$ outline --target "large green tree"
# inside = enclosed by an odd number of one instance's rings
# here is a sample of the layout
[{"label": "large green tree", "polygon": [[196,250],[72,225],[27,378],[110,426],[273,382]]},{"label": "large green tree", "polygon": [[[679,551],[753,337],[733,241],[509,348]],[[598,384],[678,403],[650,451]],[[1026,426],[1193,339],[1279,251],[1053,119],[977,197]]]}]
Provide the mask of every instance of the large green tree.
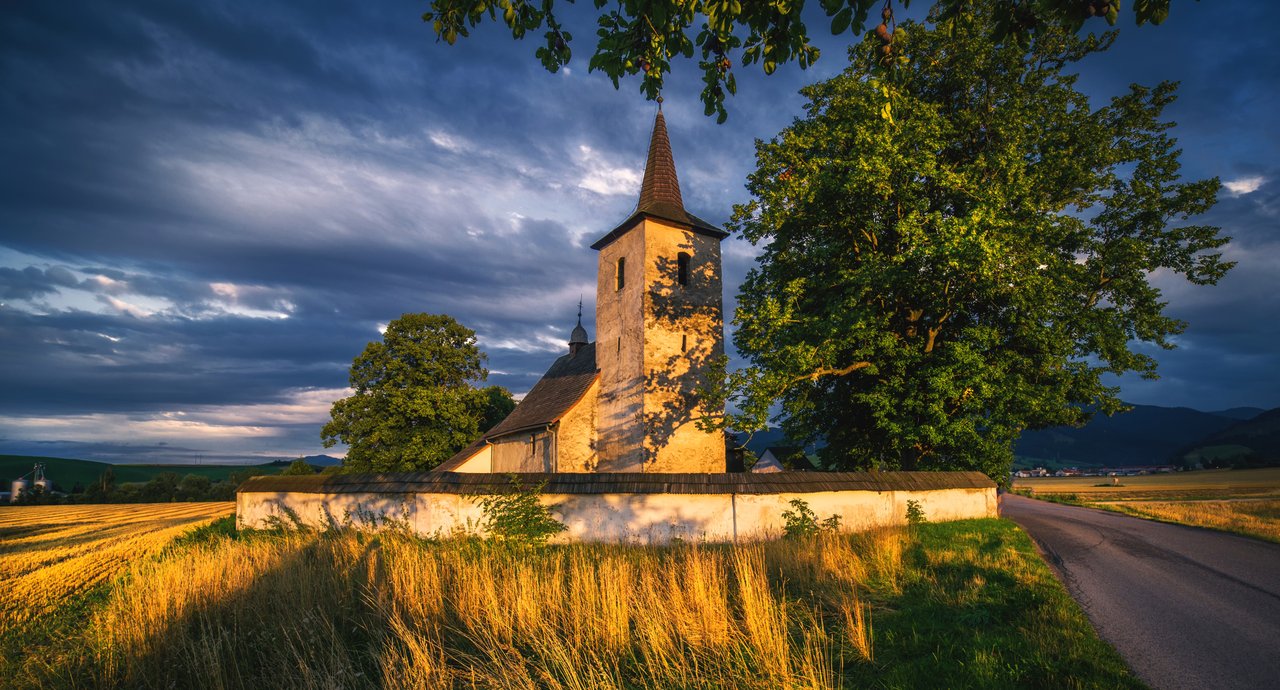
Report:
[{"label": "large green tree", "polygon": [[[725,121],[725,95],[736,93],[735,63],[743,67],[757,64],[769,75],[780,65],[795,61],[804,69],[819,58],[819,50],[812,45],[804,18],[805,0],[620,0],[615,3],[593,0],[597,14],[597,44],[588,68],[608,75],[616,88],[623,77],[640,76],[640,88],[651,99],[658,95],[673,60],[692,59],[697,53],[704,84],[702,98],[707,113]],[[995,41],[1023,42],[1046,30],[1065,28],[1074,32],[1092,19],[1115,25],[1121,8],[1121,0],[998,0],[989,3],[972,0],[938,0],[933,17],[950,32],[979,18]],[[535,54],[547,70],[554,72],[571,61],[573,37],[557,17],[555,0],[430,0],[430,9],[422,18],[431,24],[438,39],[451,44],[481,23],[502,21],[516,40],[541,30],[542,42]],[[911,0],[818,0],[833,35],[863,32],[871,16],[881,43],[880,65],[892,65],[908,54],[894,29],[893,6],[908,7]],[[1160,24],[1168,15],[1170,0],[1133,0],[1135,22]]]},{"label": "large green tree", "polygon": [[1228,241],[1217,228],[1184,222],[1215,204],[1219,180],[1181,181],[1178,150],[1161,111],[1174,99],[1174,84],[1131,88],[1098,109],[1074,87],[1071,63],[1107,47],[1112,37],[1078,37],[1064,31],[1041,31],[1028,46],[995,43],[981,21],[949,32],[910,25],[901,39],[915,57],[889,82],[875,66],[879,45],[870,39],[850,49],[851,66],[837,78],[805,88],[807,114],[770,141],[757,143],[757,169],[748,180],[754,200],[735,209],[734,228],[763,251],[741,288],[733,341],[749,362],[716,391],[741,412],[720,422],[745,429],[759,428],[780,408],[784,429],[795,439],[827,441],[821,454],[827,465],[846,468],[976,469],[1001,478],[1012,462],[1011,444],[1023,429],[1083,423],[1092,412],[1121,410],[1116,388],[1104,385],[1104,374],[1157,375],[1148,345],[1169,349],[1186,324],[1167,316],[1153,275],[1212,285],[1231,267],[1216,250]]},{"label": "large green tree", "polygon": [[349,446],[343,466],[346,471],[413,471],[434,468],[476,438],[489,422],[506,414],[514,405],[509,393],[501,387],[476,388],[474,384],[486,380],[485,356],[477,347],[475,333],[447,315],[406,314],[388,324],[381,342],[372,342],[354,359],[349,378],[354,394],[333,403],[330,420],[320,432],[327,448],[341,441]]}]

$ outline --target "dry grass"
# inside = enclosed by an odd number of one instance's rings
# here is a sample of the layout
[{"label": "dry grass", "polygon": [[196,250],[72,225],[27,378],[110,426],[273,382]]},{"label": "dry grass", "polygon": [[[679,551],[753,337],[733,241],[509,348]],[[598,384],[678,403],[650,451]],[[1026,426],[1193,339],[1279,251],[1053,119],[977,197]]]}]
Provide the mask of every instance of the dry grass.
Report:
[{"label": "dry grass", "polygon": [[841,565],[865,574],[902,559],[899,532],[856,539],[831,538],[812,543],[808,584],[839,590],[840,635],[829,635],[819,614],[772,586],[782,551],[777,545],[730,548],[692,546],[655,550],[577,546],[538,551],[496,548],[460,541],[427,547],[413,538],[303,535],[223,543],[173,558],[141,564],[114,589],[107,605],[93,617],[86,639],[86,655],[72,677],[92,678],[92,685],[244,687],[246,669],[258,683],[274,687],[436,687],[555,688],[690,687],[837,688],[842,666],[872,658],[871,614]]},{"label": "dry grass", "polygon": [[56,634],[18,639],[0,669],[15,687],[388,688],[748,688],[922,687],[944,678],[949,687],[1135,687],[1115,653],[1100,642],[1021,532],[1005,520],[982,520],[867,533],[735,546],[694,544],[665,547],[569,545],[535,549],[465,540],[425,541],[397,532],[232,533],[226,521],[156,558],[140,559]]},{"label": "dry grass", "polygon": [[1139,501],[1103,505],[1099,506],[1141,517],[1232,532],[1256,537],[1280,543],[1280,500],[1245,500],[1212,501],[1154,502]]},{"label": "dry grass", "polygon": [[0,581],[5,582],[0,597],[0,634],[40,616],[70,596],[106,580],[119,573],[131,559],[154,553],[194,525],[234,512],[233,503],[184,503],[103,506],[24,506],[0,508]]}]

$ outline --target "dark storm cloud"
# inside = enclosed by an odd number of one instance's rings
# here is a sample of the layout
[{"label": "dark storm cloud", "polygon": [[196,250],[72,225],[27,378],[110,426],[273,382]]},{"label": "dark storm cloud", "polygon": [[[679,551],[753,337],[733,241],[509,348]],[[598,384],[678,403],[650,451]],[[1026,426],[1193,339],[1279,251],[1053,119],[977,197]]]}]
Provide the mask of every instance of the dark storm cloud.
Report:
[{"label": "dark storm cloud", "polygon": [[[179,3],[137,0],[127,3],[18,3],[0,20],[0,276],[0,435],[5,449],[44,447],[91,457],[183,458],[200,453],[230,457],[315,452],[327,402],[342,392],[349,363],[386,323],[405,312],[449,313],[478,332],[496,382],[523,393],[562,350],[581,295],[585,301],[584,323],[592,332],[596,255],[587,245],[627,215],[635,202],[653,110],[627,81],[620,92],[584,69],[594,31],[590,8],[565,8],[578,52],[567,73],[548,75],[532,57],[537,40],[515,42],[491,26],[451,47],[438,43],[419,19],[423,3]],[[1112,55],[1091,60],[1082,82],[1099,99],[1120,92],[1129,81],[1183,80],[1182,100],[1173,108],[1190,175],[1263,180],[1254,191],[1224,198],[1211,219],[1236,237],[1229,252],[1242,265],[1215,290],[1194,290],[1163,282],[1174,314],[1191,322],[1180,351],[1159,354],[1166,379],[1158,386],[1125,383],[1125,392],[1188,405],[1218,393],[1214,406],[1277,404],[1269,392],[1280,367],[1266,348],[1275,338],[1277,275],[1274,106],[1276,60],[1264,31],[1242,30],[1224,46],[1202,28],[1221,13],[1249,17],[1249,26],[1271,26],[1276,10],[1269,6],[1177,7],[1168,25],[1123,35]],[[825,55],[808,73],[787,65],[770,79],[744,70],[727,126],[716,126],[701,113],[699,76],[683,64],[668,85],[667,118],[688,207],[714,222],[726,221],[753,163],[753,139],[771,137],[802,110],[798,87],[842,70],[846,39],[830,38],[817,17],[810,26]],[[752,248],[735,238],[725,242],[726,306],[755,254]]]}]

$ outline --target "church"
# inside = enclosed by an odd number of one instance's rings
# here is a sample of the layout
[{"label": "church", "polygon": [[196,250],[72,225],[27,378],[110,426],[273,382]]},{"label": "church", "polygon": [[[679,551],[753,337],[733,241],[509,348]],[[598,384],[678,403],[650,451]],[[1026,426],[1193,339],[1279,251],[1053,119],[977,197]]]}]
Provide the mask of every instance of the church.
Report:
[{"label": "church", "polygon": [[698,429],[697,418],[723,412],[706,408],[697,393],[712,361],[723,355],[723,304],[720,243],[729,233],[685,211],[664,117],[659,105],[653,129],[636,211],[590,246],[598,252],[595,343],[590,341],[579,316],[568,342],[568,352],[556,361],[506,418],[439,467],[434,472],[485,473],[717,473],[726,471],[726,434]]},{"label": "church", "polygon": [[259,528],[288,523],[332,529],[336,515],[358,516],[360,525],[405,524],[416,534],[439,537],[473,532],[487,520],[482,497],[512,490],[511,473],[540,488],[538,498],[566,528],[557,541],[668,544],[674,539],[725,542],[777,537],[785,531],[785,512],[803,499],[818,516],[838,515],[842,529],[859,530],[906,523],[906,511],[913,503],[933,521],[996,516],[995,482],[978,472],[799,472],[802,454],[793,449],[770,449],[762,472],[729,471],[725,434],[698,429],[699,418],[724,412],[707,407],[698,392],[714,361],[724,354],[721,242],[728,234],[685,210],[661,107],[655,119],[639,200],[633,214],[590,245],[598,254],[595,342],[579,319],[562,354],[507,417],[432,472],[254,477],[237,488],[237,526]]}]

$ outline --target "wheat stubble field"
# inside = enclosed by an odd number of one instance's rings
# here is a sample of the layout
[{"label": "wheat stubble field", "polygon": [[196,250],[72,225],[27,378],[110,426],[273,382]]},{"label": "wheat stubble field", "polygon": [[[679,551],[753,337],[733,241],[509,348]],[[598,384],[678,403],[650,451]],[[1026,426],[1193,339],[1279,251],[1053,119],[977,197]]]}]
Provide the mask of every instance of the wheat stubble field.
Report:
[{"label": "wheat stubble field", "polygon": [[212,503],[56,506],[8,506],[0,507],[0,602],[0,634],[46,613],[61,602],[115,576],[130,562],[157,552],[179,535],[198,525],[235,512],[233,502]]},{"label": "wheat stubble field", "polygon": [[1113,649],[1104,644],[1037,554],[1029,538],[1008,520],[989,519],[742,545],[683,544],[664,547],[601,545],[527,546],[465,538],[426,540],[396,531],[241,531],[227,517],[190,531],[225,505],[95,507],[20,535],[21,520],[8,513],[4,528],[21,540],[44,534],[43,550],[85,550],[82,573],[69,558],[48,565],[73,582],[109,578],[85,546],[93,533],[109,533],[118,574],[83,598],[43,590],[52,611],[0,632],[0,677],[15,688],[211,687],[216,688],[685,688],[1140,687]]}]

